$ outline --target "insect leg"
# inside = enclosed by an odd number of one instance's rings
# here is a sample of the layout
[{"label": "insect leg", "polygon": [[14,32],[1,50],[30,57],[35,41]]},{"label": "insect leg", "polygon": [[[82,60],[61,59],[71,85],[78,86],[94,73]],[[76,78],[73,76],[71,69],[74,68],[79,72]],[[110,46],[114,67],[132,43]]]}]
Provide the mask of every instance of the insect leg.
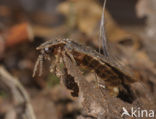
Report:
[{"label": "insect leg", "polygon": [[61,68],[62,58],[60,54],[57,55],[56,64],[56,76],[60,78],[61,80],[62,78],[63,72]]},{"label": "insect leg", "polygon": [[100,90],[102,96],[104,97],[104,95],[101,88],[105,89],[106,88],[105,85],[101,84],[100,85],[99,78],[96,73],[94,73],[95,75],[96,82],[98,87]]},{"label": "insect leg", "polygon": [[56,66],[58,63],[58,55],[55,55],[55,59],[53,63],[52,61],[50,67],[50,72],[52,73],[56,73],[56,67],[58,66]]},{"label": "insect leg", "polygon": [[61,77],[63,73],[62,74],[62,70],[60,66],[62,62],[61,51],[61,50],[59,47],[57,50],[57,54],[55,56],[55,60],[53,64],[52,62],[50,68],[50,72],[51,72],[55,73],[58,78],[62,78]]},{"label": "insect leg", "polygon": [[55,72],[55,68],[56,70],[55,66],[56,68],[55,63],[56,65],[55,60],[53,64],[52,62],[50,65],[50,71],[51,73]]},{"label": "insect leg", "polygon": [[71,53],[71,49],[70,49],[67,47],[65,47],[66,54],[67,54],[74,64],[76,64],[76,63],[75,59]]},{"label": "insect leg", "polygon": [[39,55],[39,76],[41,76],[43,72],[43,64],[44,56],[43,55]]}]

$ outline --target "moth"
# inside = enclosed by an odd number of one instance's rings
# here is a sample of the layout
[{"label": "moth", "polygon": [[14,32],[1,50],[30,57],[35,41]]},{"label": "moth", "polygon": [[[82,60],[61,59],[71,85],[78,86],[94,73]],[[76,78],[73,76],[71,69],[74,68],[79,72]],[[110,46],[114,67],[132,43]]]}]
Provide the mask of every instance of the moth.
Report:
[{"label": "moth", "polygon": [[54,40],[51,40],[47,41],[36,48],[36,49],[40,51],[40,55],[39,55],[35,65],[33,73],[33,78],[37,73],[38,71],[40,77],[42,75],[43,65],[44,61],[48,60],[51,62],[50,71],[55,73],[58,77],[61,77],[62,74],[60,69],[59,66],[62,62],[64,65],[66,61],[64,60],[66,56],[67,57],[70,58],[73,63],[78,67],[81,68],[85,68],[93,72],[101,79],[105,81],[108,88],[111,87],[121,87],[119,86],[125,87],[130,83],[135,82],[135,79],[134,79],[128,74],[124,72],[123,71],[121,68],[114,63],[107,57],[101,54],[89,47],[84,46],[77,43],[68,39],[58,39]]}]

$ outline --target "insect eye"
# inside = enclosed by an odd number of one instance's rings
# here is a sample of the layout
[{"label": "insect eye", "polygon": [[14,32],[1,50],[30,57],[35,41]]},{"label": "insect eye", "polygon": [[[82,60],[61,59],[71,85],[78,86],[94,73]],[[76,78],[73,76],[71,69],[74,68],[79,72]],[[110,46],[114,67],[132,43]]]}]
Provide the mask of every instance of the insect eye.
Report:
[{"label": "insect eye", "polygon": [[52,52],[52,48],[46,48],[44,49],[46,53],[48,53]]}]

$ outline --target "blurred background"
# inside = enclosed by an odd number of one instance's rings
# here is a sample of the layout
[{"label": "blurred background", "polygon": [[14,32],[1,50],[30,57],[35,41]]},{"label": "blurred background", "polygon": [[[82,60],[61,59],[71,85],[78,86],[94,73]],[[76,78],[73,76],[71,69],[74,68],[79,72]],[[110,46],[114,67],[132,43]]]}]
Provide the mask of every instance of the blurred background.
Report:
[{"label": "blurred background", "polygon": [[[34,65],[39,53],[37,52],[35,48],[42,43],[50,39],[63,38],[69,38],[77,42],[91,47],[96,50],[100,47],[98,43],[100,22],[102,13],[103,0],[0,0],[0,80],[0,119],[26,119],[21,115],[27,115],[24,110],[26,108],[24,102],[28,100],[24,98],[16,98],[15,92],[18,91],[15,83],[10,83],[16,86],[10,86],[9,77],[17,79],[17,80],[27,93],[26,95],[29,97],[30,107],[28,105],[29,112],[32,119],[56,119],[77,119],[83,115],[83,119],[87,119],[81,112],[82,107],[81,106],[65,87],[59,84],[59,80],[54,74],[50,74],[47,69],[49,69],[45,62],[44,69],[44,73],[42,77],[38,77],[32,78],[32,74]],[[155,87],[156,82],[155,79],[156,74],[155,70],[156,66],[156,23],[156,0],[107,0],[105,15],[105,26],[107,39],[112,45],[113,54],[120,59],[121,62],[130,67],[130,71],[135,73],[139,80],[142,80],[146,83],[150,93],[149,94],[152,98],[155,107],[156,91]],[[114,46],[117,50],[113,50]]]}]

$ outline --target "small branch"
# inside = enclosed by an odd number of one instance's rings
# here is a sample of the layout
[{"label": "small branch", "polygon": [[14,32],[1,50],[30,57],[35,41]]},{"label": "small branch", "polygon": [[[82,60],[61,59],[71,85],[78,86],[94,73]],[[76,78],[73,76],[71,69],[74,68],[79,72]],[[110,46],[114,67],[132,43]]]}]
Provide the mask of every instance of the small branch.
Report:
[{"label": "small branch", "polygon": [[5,85],[10,92],[13,98],[14,104],[14,108],[16,111],[18,107],[19,108],[20,106],[20,110],[22,105],[23,114],[21,114],[22,119],[36,119],[35,115],[34,114],[32,106],[31,106],[29,97],[27,93],[24,88],[16,78],[12,76],[6,71],[4,67],[0,66],[0,81],[1,85]]}]

